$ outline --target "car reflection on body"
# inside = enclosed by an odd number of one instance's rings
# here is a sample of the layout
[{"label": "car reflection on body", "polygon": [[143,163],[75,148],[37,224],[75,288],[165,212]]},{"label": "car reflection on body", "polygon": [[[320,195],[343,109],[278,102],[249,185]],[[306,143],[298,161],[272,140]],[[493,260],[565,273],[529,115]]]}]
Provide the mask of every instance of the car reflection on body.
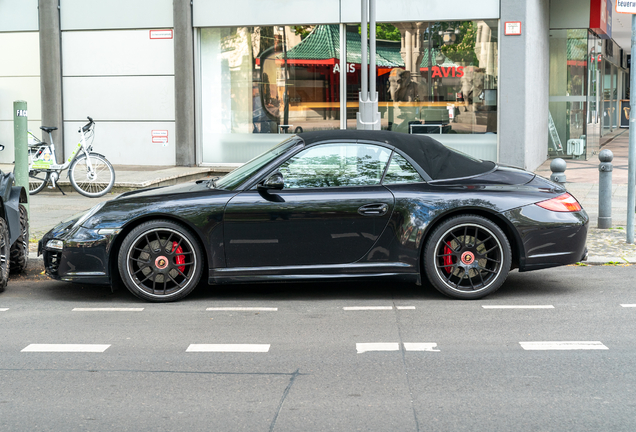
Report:
[{"label": "car reflection on body", "polygon": [[108,284],[120,278],[132,294],[149,301],[175,301],[191,293],[204,273],[209,284],[294,280],[326,280],[348,278],[393,278],[421,283],[424,275],[442,294],[459,299],[479,299],[499,289],[511,269],[526,271],[576,263],[586,258],[586,240],[589,218],[577,201],[561,186],[524,170],[475,159],[450,149],[428,137],[380,131],[345,131],[335,130],[296,134],[219,180],[199,181],[180,185],[129,192],[59,224],[44,236],[39,245],[49,277],[65,281]]}]

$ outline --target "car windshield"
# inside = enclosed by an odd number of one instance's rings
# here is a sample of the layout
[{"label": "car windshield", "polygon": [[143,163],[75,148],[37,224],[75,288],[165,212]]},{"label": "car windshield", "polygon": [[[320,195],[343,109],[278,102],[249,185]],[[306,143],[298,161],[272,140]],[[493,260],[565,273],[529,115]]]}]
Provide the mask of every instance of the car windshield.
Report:
[{"label": "car windshield", "polygon": [[299,138],[295,136],[289,138],[278,144],[269,150],[249,161],[220,179],[210,183],[210,186],[218,189],[233,190],[250,178],[263,167],[291,148],[299,143]]}]

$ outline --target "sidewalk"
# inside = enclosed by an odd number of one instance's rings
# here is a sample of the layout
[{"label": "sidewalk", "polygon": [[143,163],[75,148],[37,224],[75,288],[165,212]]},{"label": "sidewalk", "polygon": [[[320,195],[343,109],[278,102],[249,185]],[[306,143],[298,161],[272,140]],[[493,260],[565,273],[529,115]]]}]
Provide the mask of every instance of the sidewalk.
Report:
[{"label": "sidewalk", "polygon": [[[598,157],[594,156],[587,161],[567,160],[566,187],[581,203],[590,217],[590,227],[588,235],[589,264],[601,264],[612,263],[617,264],[636,263],[636,246],[627,244],[625,231],[627,207],[627,166],[629,139],[628,130],[621,130],[602,148],[611,150],[614,155],[612,206],[613,229],[597,229],[598,207]],[[31,208],[31,250],[35,252],[38,239],[60,221],[72,215],[85,210],[102,201],[109,200],[126,190],[174,184],[208,177],[212,175],[222,175],[231,169],[225,166],[213,167],[136,166],[115,166],[116,176],[116,183],[112,193],[100,198],[88,198],[81,195],[67,185],[68,181],[64,175],[62,185],[67,195],[63,195],[57,190],[48,189],[30,198]],[[549,178],[551,174],[549,167],[551,161],[549,159],[536,170],[537,174]],[[5,172],[13,169],[12,165],[0,165],[0,169]]]}]

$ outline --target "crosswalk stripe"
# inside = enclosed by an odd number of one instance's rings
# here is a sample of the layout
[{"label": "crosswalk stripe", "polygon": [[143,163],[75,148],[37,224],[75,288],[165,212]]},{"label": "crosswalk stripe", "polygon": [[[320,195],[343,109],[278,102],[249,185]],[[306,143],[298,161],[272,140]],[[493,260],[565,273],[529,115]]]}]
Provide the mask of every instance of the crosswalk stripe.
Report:
[{"label": "crosswalk stripe", "polygon": [[0,308],[0,312],[4,312],[9,310],[9,308]]},{"label": "crosswalk stripe", "polygon": [[521,346],[524,350],[607,350],[607,347],[599,341],[534,341],[532,342],[519,342]]},{"label": "crosswalk stripe", "polygon": [[554,309],[554,305],[482,305],[482,308],[487,309]]},{"label": "crosswalk stripe", "polygon": [[108,311],[129,312],[135,312],[142,311],[145,309],[143,308],[105,308],[101,307],[103,308],[73,308],[72,311],[81,312],[95,312]]},{"label": "crosswalk stripe", "polygon": [[205,310],[208,311],[278,311],[278,308],[268,307],[210,307]]},{"label": "crosswalk stripe", "polygon": [[437,348],[437,343],[406,343],[405,341],[404,346],[405,351],[423,351],[436,352],[440,352],[440,350],[435,348]]},{"label": "crosswalk stripe", "polygon": [[621,304],[622,308],[623,307],[629,308],[636,307],[636,304]]},{"label": "crosswalk stripe", "polygon": [[399,351],[399,343],[356,343],[357,354],[373,351]]},{"label": "crosswalk stripe", "polygon": [[99,352],[103,352],[112,345],[107,344],[30,344],[20,352]]},{"label": "crosswalk stripe", "polygon": [[241,352],[245,353],[247,352],[264,353],[268,352],[270,348],[270,344],[192,344],[187,348],[186,352]]},{"label": "crosswalk stripe", "polygon": [[[393,310],[393,306],[353,306],[349,307],[343,307],[343,310],[348,311],[364,311],[387,310]],[[395,308],[399,310],[414,310],[416,306],[396,306]]]}]

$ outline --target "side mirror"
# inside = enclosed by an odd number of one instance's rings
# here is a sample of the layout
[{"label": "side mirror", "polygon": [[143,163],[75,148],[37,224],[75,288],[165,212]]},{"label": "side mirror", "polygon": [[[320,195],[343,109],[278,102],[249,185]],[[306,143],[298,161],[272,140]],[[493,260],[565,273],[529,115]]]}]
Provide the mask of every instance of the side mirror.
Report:
[{"label": "side mirror", "polygon": [[5,146],[1,144],[0,145],[0,151],[3,151],[5,148]]},{"label": "side mirror", "polygon": [[284,179],[283,174],[277,171],[269,176],[263,183],[257,186],[258,190],[264,191],[271,190],[282,190],[284,187]]}]

